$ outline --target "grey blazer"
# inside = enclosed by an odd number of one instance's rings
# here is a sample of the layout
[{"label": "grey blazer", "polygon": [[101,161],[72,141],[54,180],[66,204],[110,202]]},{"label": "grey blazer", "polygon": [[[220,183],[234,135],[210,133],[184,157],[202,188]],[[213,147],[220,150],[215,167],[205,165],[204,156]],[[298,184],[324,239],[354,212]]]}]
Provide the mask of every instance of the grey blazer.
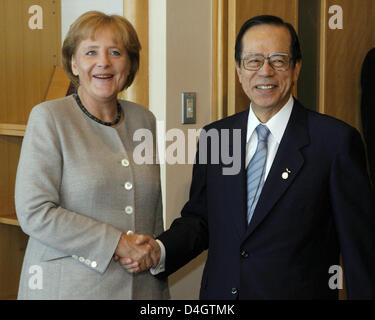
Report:
[{"label": "grey blazer", "polygon": [[[92,120],[81,111],[72,96],[39,104],[31,112],[23,141],[16,179],[15,198],[17,216],[22,230],[30,236],[23,263],[18,296],[19,299],[165,299],[169,297],[168,283],[157,279],[147,272],[136,275],[129,274],[119,263],[113,260],[113,255],[121,234],[129,232],[142,233],[154,236],[160,234],[163,230],[161,192],[159,166],[155,164],[135,164],[132,154],[142,141],[133,141],[133,133],[140,128],[150,129],[155,140],[155,118],[146,108],[127,101],[120,101],[126,119],[117,128],[107,127]],[[154,146],[152,153],[154,159],[156,151]]]}]

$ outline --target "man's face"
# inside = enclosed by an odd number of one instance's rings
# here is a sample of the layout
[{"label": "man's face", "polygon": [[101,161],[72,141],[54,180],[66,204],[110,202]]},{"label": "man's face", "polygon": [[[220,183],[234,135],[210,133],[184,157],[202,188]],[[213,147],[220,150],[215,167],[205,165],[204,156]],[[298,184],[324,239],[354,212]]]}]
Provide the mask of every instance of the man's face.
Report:
[{"label": "man's face", "polygon": [[291,37],[287,28],[282,26],[268,25],[261,25],[253,27],[246,31],[242,39],[242,49],[241,58],[251,53],[261,54],[266,58],[272,53],[284,53],[289,55],[290,59],[290,65],[288,71],[276,71],[270,65],[268,60],[265,61],[263,66],[257,71],[250,71],[243,68],[242,62],[237,68],[238,77],[244,91],[253,104],[253,109],[255,113],[259,112],[262,113],[266,112],[272,116],[278,112],[287,102],[292,91],[293,84],[297,82],[301,65],[298,61],[295,66],[291,58],[290,46],[291,42]]}]

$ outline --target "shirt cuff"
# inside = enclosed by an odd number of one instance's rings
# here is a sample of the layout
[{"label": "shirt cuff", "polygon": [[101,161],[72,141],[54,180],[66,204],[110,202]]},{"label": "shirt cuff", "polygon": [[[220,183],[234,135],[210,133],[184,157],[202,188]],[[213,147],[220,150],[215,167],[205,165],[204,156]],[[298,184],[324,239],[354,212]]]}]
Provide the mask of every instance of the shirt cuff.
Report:
[{"label": "shirt cuff", "polygon": [[163,244],[160,240],[156,239],[156,241],[159,245],[161,250],[161,254],[160,259],[158,265],[154,268],[150,268],[150,272],[152,275],[156,275],[160,273],[165,271],[165,266],[166,252],[165,248]]}]

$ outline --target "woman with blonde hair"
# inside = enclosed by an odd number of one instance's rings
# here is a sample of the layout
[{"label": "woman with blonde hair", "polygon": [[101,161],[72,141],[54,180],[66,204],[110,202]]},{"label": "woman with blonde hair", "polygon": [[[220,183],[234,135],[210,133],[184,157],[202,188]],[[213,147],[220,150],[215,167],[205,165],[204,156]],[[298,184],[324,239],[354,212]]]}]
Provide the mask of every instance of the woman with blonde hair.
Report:
[{"label": "woman with blonde hair", "polygon": [[[163,231],[162,209],[159,166],[155,164],[138,164],[134,162],[133,154],[138,142],[133,141],[133,134],[138,129],[143,128],[152,132],[155,139],[155,117],[146,108],[131,102],[117,99],[118,93],[131,85],[139,67],[139,52],[141,48],[136,32],[130,23],[123,17],[91,11],[80,16],[71,26],[62,48],[63,66],[72,83],[78,88],[76,93],[63,98],[42,103],[34,107],[30,115],[24,139],[17,173],[15,194],[16,210],[21,228],[29,237],[20,280],[18,299],[164,299],[169,297],[167,282],[155,278],[148,272],[133,274],[126,271],[115,258],[130,254],[137,255],[146,264],[158,265],[152,254],[156,243],[150,242],[138,247],[135,242],[136,232],[154,237]],[[30,272],[37,265],[40,278]]]}]

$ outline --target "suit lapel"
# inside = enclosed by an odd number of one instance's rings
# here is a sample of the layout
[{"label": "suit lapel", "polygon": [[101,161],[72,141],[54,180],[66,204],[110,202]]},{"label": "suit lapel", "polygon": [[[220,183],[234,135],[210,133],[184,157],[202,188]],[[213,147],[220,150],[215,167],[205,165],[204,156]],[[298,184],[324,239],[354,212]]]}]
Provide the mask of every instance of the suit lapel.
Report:
[{"label": "suit lapel", "polygon": [[[239,239],[243,236],[246,231],[247,226],[246,219],[247,204],[246,177],[245,158],[246,160],[246,141],[247,129],[248,115],[249,109],[237,115],[238,116],[234,122],[230,126],[231,129],[241,129],[241,147],[240,151],[241,161],[241,166],[240,171],[238,174],[228,177],[229,187],[228,189],[232,191],[232,194],[223,195],[228,198],[235,203],[234,208],[236,209],[232,211],[233,216],[234,226],[237,232]],[[233,141],[234,140],[230,139],[230,152],[233,152]]]},{"label": "suit lapel", "polygon": [[307,120],[307,113],[300,105],[297,101],[295,101],[292,113],[283,137],[271,168],[263,188],[251,221],[244,235],[246,239],[266,217],[291,184],[302,167],[304,162],[303,156],[301,152],[301,148],[309,143],[309,138]]}]

